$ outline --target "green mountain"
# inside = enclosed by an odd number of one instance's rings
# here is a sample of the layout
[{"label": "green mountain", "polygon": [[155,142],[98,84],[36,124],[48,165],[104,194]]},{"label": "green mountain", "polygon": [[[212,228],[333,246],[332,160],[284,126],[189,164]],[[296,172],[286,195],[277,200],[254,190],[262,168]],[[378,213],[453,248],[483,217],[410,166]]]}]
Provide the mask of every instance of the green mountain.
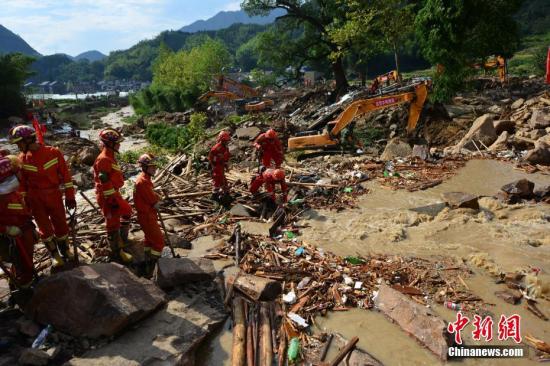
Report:
[{"label": "green mountain", "polygon": [[0,54],[13,53],[18,52],[30,56],[40,56],[40,54],[35,50],[25,41],[22,38],[1,25],[0,26]]},{"label": "green mountain", "polygon": [[207,20],[198,20],[189,25],[185,26],[180,29],[181,32],[185,32],[192,33],[200,31],[207,31],[224,29],[238,23],[241,24],[255,24],[264,25],[272,23],[276,20],[276,18],[285,14],[285,10],[278,9],[273,11],[267,16],[249,16],[245,11],[222,11]]},{"label": "green mountain", "polygon": [[98,61],[100,61],[106,58],[107,56],[100,52],[96,50],[92,50],[80,54],[74,57],[74,60],[78,61],[83,60],[87,60],[91,62]]}]

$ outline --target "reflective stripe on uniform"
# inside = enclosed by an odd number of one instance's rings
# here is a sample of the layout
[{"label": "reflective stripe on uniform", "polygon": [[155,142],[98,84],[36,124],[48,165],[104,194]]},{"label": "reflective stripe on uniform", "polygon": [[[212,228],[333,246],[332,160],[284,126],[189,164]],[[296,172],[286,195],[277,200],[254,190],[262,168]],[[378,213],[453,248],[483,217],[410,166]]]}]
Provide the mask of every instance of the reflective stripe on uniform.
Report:
[{"label": "reflective stripe on uniform", "polygon": [[74,188],[74,184],[71,182],[67,183],[65,183],[64,186],[66,189],[69,188]]},{"label": "reflective stripe on uniform", "polygon": [[121,170],[120,166],[116,164],[112,164],[112,168],[117,171],[121,171]]},{"label": "reflective stripe on uniform", "polygon": [[151,250],[151,254],[157,256],[161,256],[161,252],[156,251],[152,249]]},{"label": "reflective stripe on uniform", "polygon": [[9,203],[7,206],[8,209],[17,210],[23,210],[23,205],[18,203]]},{"label": "reflective stripe on uniform", "polygon": [[35,166],[27,164],[23,164],[23,170],[26,170],[34,172],[38,172],[38,168]]},{"label": "reflective stripe on uniform", "polygon": [[45,170],[48,169],[53,166],[57,164],[58,164],[58,158],[55,158],[51,160],[44,164],[44,168]]},{"label": "reflective stripe on uniform", "polygon": [[106,196],[113,195],[115,193],[115,189],[114,188],[104,191],[103,192],[104,195]]},{"label": "reflective stripe on uniform", "polygon": [[62,241],[68,239],[68,234],[60,237],[56,237],[56,240]]}]

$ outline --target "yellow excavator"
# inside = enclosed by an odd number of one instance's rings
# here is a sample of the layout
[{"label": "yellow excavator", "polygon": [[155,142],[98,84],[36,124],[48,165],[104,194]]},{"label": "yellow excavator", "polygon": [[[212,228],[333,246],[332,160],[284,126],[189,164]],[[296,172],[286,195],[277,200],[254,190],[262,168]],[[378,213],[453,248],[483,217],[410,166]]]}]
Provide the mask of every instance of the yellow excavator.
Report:
[{"label": "yellow excavator", "polygon": [[353,102],[340,114],[336,120],[329,123],[323,133],[316,131],[304,136],[291,137],[288,141],[288,150],[322,149],[337,146],[340,142],[340,135],[343,129],[350,125],[356,117],[375,110],[379,110],[395,106],[403,103],[410,102],[407,130],[408,133],[413,132],[418,121],[428,94],[429,81],[423,81],[411,86],[412,91],[372,98],[358,100]]},{"label": "yellow excavator", "polygon": [[214,98],[218,99],[220,103],[232,102],[236,104],[237,112],[239,114],[244,114],[248,112],[256,112],[265,110],[274,105],[274,101],[270,99],[262,98],[257,90],[249,86],[229,78],[223,75],[219,75],[217,79],[216,91],[209,91],[205,93],[198,98],[198,101],[203,103],[207,102],[210,98]]},{"label": "yellow excavator", "polygon": [[488,70],[493,69],[497,69],[499,78],[501,83],[505,83],[507,78],[507,66],[506,59],[499,55],[488,59],[483,63],[476,63],[471,65],[471,68]]}]

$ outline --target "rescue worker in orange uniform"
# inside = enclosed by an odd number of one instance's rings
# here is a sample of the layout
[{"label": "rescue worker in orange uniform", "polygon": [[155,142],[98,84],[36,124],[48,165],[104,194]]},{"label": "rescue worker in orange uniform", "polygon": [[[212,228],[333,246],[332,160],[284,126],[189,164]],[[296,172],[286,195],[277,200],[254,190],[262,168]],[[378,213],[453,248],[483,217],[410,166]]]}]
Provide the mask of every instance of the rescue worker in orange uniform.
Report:
[{"label": "rescue worker in orange uniform", "polygon": [[103,147],[101,152],[96,159],[93,166],[97,202],[100,207],[105,218],[108,239],[111,249],[111,258],[127,264],[132,262],[132,256],[123,249],[127,246],[132,209],[128,202],[124,200],[119,191],[124,184],[124,178],[120,167],[117,163],[115,156],[119,149],[124,137],[116,130],[108,127],[100,132],[99,137]]},{"label": "rescue worker in orange uniform", "polygon": [[135,183],[135,187],[133,197],[139,223],[144,234],[144,250],[145,256],[144,271],[148,277],[151,275],[156,263],[161,256],[164,245],[164,238],[158,222],[158,215],[157,210],[161,202],[160,197],[153,189],[153,184],[151,179],[155,174],[157,170],[157,165],[156,158],[150,154],[144,154],[137,160],[142,170]]},{"label": "rescue worker in orange uniform", "polygon": [[250,192],[254,195],[256,195],[262,185],[265,185],[265,188],[273,202],[277,202],[275,190],[276,184],[280,184],[281,194],[282,194],[281,199],[282,203],[287,203],[287,197],[288,187],[285,181],[285,175],[284,170],[280,169],[274,169],[262,167],[257,175],[253,179],[250,186]]},{"label": "rescue worker in orange uniform", "polygon": [[283,161],[284,157],[282,145],[279,139],[275,130],[269,129],[268,131],[260,135],[256,138],[254,142],[254,146],[257,150],[260,155],[261,159],[261,165],[267,168],[279,168]]},{"label": "rescue worker in orange uniform", "polygon": [[213,187],[213,198],[221,198],[221,196],[228,194],[229,188],[225,174],[226,169],[230,158],[230,154],[227,146],[231,138],[229,133],[226,131],[221,131],[218,136],[216,144],[211,149],[208,156],[212,171]]},{"label": "rescue worker in orange uniform", "polygon": [[36,140],[36,131],[30,126],[20,125],[11,129],[9,133],[10,142],[15,143],[21,152],[19,158],[22,164],[21,175],[21,185],[20,192],[25,198],[39,229],[42,241],[50,252],[52,259],[52,266],[56,268],[65,265],[62,257],[67,257],[69,227],[66,220],[62,189],[65,193],[65,205],[68,210],[76,209],[75,191],[70,171],[60,150],[54,147],[41,145]]},{"label": "rescue worker in orange uniform", "polygon": [[30,210],[26,206],[23,197],[19,191],[19,181],[17,174],[19,169],[16,156],[0,157],[0,260],[12,263],[10,278],[14,279],[15,284],[10,282],[10,287],[14,288],[28,288],[32,282],[34,270],[33,261],[33,252],[37,237],[35,234],[34,226]]}]

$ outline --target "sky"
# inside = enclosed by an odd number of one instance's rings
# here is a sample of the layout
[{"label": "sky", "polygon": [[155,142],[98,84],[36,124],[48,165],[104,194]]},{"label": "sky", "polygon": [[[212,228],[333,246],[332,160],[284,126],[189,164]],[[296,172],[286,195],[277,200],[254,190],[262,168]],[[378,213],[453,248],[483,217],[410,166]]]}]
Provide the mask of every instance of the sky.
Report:
[{"label": "sky", "polygon": [[240,1],[230,0],[0,0],[0,24],[22,37],[29,45],[43,55],[58,53],[64,53],[74,56],[89,50],[97,50],[105,54],[115,50],[127,49],[141,40],[153,38],[164,30],[176,30],[197,20],[210,18],[220,11],[239,10]]}]

